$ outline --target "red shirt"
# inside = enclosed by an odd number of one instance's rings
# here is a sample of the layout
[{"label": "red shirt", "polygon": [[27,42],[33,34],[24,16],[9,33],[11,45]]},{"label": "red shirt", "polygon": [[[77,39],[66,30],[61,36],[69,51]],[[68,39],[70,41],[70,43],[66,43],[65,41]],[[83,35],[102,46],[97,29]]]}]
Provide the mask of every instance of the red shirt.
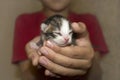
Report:
[{"label": "red shirt", "polygon": [[[26,14],[20,15],[16,20],[15,28],[14,39],[13,53],[12,60],[13,63],[16,63],[20,61],[24,61],[24,60],[28,59],[25,51],[25,47],[26,43],[33,39],[35,37],[40,35],[40,25],[46,18],[46,17],[43,12],[35,12],[37,13]],[[86,24],[88,32],[89,32],[90,39],[93,46],[96,51],[98,51],[102,54],[104,54],[108,52],[108,49],[105,42],[102,31],[101,30],[100,26],[95,16],[94,16],[90,14],[76,14],[71,12],[68,17],[68,19],[72,22],[84,22]],[[41,78],[44,77],[44,73],[40,72],[41,74],[42,75],[40,80],[46,80]],[[51,78],[50,80],[52,80]]]}]

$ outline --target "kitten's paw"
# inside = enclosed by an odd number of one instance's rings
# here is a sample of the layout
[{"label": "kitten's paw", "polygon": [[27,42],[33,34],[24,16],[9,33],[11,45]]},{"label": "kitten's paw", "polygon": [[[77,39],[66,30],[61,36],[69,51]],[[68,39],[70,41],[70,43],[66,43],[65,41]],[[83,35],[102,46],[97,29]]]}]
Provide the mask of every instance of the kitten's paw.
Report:
[{"label": "kitten's paw", "polygon": [[39,49],[39,48],[36,43],[32,42],[31,41],[30,46],[31,48],[35,49]]}]

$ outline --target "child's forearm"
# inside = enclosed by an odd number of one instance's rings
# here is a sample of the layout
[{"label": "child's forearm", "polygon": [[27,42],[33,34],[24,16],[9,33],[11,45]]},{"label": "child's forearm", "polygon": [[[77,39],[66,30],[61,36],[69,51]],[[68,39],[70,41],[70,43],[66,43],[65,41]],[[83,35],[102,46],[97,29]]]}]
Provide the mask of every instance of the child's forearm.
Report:
[{"label": "child's forearm", "polygon": [[102,80],[102,69],[100,64],[101,60],[101,58],[100,53],[96,51],[95,53],[95,57],[93,61],[93,65],[90,69],[87,75],[87,80],[96,80],[97,77],[97,80]]},{"label": "child's forearm", "polygon": [[24,72],[26,73],[22,73],[22,80],[36,80],[34,75],[29,72]]},{"label": "child's forearm", "polygon": [[30,61],[27,60],[25,61],[20,62],[18,66],[20,70],[21,74],[22,80],[36,80],[36,79],[35,75],[31,72],[30,65]]}]

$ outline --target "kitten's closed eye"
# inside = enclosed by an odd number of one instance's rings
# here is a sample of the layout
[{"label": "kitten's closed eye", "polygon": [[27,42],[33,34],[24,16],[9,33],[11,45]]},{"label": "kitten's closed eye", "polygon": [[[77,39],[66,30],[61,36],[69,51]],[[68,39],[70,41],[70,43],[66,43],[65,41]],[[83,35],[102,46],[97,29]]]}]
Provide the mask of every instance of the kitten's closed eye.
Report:
[{"label": "kitten's closed eye", "polygon": [[69,34],[72,34],[73,32],[74,31],[70,31]]},{"label": "kitten's closed eye", "polygon": [[53,33],[61,36],[63,35],[59,32],[53,32]]}]

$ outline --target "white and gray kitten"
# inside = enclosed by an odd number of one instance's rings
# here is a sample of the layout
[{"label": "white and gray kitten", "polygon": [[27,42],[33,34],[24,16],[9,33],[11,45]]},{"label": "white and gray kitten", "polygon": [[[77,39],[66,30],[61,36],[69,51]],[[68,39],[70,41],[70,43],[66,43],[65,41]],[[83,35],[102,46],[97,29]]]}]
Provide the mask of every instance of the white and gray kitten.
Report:
[{"label": "white and gray kitten", "polygon": [[70,20],[68,20],[64,17],[60,15],[55,15],[49,18],[45,21],[44,20],[44,24],[43,22],[40,27],[42,32],[40,36],[41,36],[40,40],[37,44],[37,45],[32,43],[32,45],[31,43],[32,47],[37,48],[43,46],[44,41],[48,41],[48,40],[54,43],[59,46],[66,46],[70,45],[74,43],[73,36],[73,32],[71,27],[71,23],[68,21]]}]

